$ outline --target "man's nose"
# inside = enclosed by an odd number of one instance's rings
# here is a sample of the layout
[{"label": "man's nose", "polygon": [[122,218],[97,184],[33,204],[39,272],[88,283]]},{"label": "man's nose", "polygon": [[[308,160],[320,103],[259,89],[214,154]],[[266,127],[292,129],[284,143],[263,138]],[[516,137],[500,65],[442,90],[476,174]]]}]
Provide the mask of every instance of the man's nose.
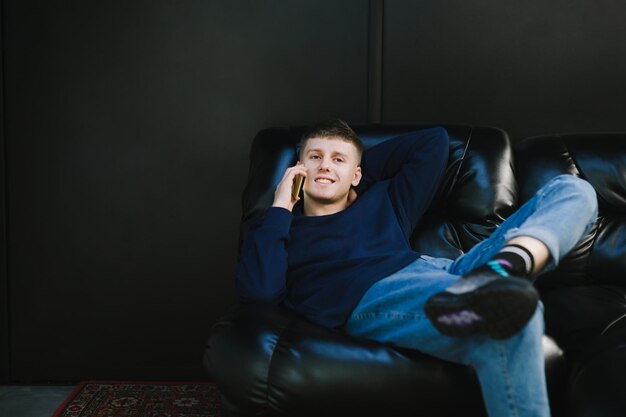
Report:
[{"label": "man's nose", "polygon": [[325,158],[323,158],[320,163],[319,168],[321,170],[328,170],[330,165],[330,163],[329,159]]}]

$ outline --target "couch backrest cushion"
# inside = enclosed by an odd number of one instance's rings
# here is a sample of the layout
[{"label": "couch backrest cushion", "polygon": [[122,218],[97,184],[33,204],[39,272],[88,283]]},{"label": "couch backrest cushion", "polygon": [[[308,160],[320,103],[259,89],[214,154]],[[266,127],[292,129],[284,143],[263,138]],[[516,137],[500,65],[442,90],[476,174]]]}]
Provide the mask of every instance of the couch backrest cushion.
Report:
[{"label": "couch backrest cushion", "polygon": [[589,181],[596,191],[599,202],[599,216],[595,227],[572,251],[562,262],[558,269],[541,277],[542,285],[572,285],[605,284],[626,285],[626,133],[585,133],[583,134],[555,135],[530,138],[520,142],[515,146],[516,177],[518,178],[520,202],[526,201],[549,179],[560,174],[571,174]]},{"label": "couch backrest cushion", "polygon": [[[442,125],[448,131],[450,138],[449,162],[443,182],[431,207],[411,237],[411,244],[418,252],[441,257],[455,258],[489,235],[517,206],[517,187],[513,173],[512,149],[507,134],[502,130],[488,127],[450,126]],[[249,227],[262,216],[265,210],[271,205],[275,188],[287,168],[297,162],[296,147],[306,127],[277,127],[263,130],[256,135],[251,148],[249,176],[242,200],[242,218],[240,238],[244,238]],[[431,125],[354,125],[354,129],[367,150],[376,144],[406,132],[431,127]]]}]

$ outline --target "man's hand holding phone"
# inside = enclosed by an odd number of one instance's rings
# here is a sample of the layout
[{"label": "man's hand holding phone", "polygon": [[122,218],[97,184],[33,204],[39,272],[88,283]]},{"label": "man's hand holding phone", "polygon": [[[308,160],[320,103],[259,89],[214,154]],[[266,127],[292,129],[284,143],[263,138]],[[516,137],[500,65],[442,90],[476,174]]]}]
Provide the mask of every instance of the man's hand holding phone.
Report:
[{"label": "man's hand holding phone", "polygon": [[290,211],[292,211],[294,205],[300,200],[299,193],[307,174],[307,171],[303,164],[298,161],[297,164],[287,169],[282,179],[275,190],[274,201],[272,205],[274,207],[283,207]]}]

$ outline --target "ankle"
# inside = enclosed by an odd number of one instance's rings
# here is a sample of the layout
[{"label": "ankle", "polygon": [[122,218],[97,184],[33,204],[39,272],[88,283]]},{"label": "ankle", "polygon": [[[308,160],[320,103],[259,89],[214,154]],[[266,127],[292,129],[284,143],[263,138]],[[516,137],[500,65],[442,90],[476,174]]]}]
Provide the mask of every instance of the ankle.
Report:
[{"label": "ankle", "polygon": [[504,271],[509,275],[514,275],[520,277],[527,277],[531,275],[534,268],[534,260],[532,255],[527,249],[520,245],[514,244],[506,244],[495,256],[486,264],[496,272],[503,276],[502,271]]}]

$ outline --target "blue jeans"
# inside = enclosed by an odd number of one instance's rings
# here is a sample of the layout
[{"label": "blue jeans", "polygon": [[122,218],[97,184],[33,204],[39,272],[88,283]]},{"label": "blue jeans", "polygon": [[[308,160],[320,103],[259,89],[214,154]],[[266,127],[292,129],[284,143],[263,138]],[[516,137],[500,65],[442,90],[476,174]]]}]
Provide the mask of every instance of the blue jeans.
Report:
[{"label": "blue jeans", "polygon": [[374,284],[366,293],[348,319],[345,329],[349,334],[420,351],[452,362],[470,365],[476,370],[489,416],[494,417],[550,416],[541,340],[544,332],[543,307],[540,303],[534,315],[522,330],[512,337],[504,340],[494,340],[479,334],[466,338],[454,338],[442,335],[433,327],[424,313],[424,304],[431,295],[450,286],[462,275],[483,264],[499,251],[506,242],[517,236],[530,236],[542,241],[550,252],[550,260],[542,272],[552,269],[592,227],[597,216],[597,202],[594,189],[588,183],[573,176],[561,175],[548,182],[531,199],[512,215],[488,238],[454,261],[424,255],[408,266]]}]

